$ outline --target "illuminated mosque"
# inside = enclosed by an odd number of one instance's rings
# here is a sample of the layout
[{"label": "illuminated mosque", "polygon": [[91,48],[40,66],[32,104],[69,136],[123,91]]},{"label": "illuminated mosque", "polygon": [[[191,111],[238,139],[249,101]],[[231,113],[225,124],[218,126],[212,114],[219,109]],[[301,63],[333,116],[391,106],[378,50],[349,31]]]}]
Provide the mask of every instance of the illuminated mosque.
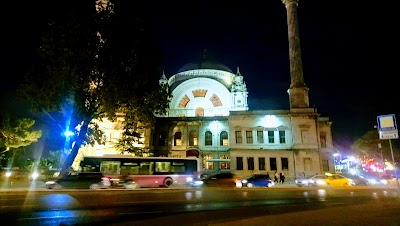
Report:
[{"label": "illuminated mosque", "polygon": [[[137,146],[147,149],[156,156],[181,157],[195,156],[201,159],[203,170],[207,172],[214,171],[230,171],[239,175],[244,176],[256,173],[267,173],[283,172],[288,180],[305,175],[321,174],[325,172],[334,172],[332,132],[331,127],[332,123],[328,117],[323,117],[318,113],[316,108],[309,108],[308,88],[305,84],[302,71],[297,19],[297,0],[282,0],[286,7],[288,15],[289,49],[291,83],[288,90],[290,109],[284,110],[251,110],[248,106],[248,92],[245,81],[245,77],[238,68],[235,72],[221,64],[209,61],[194,62],[183,66],[178,72],[168,78],[164,73],[161,77],[160,84],[168,84],[168,89],[173,94],[166,115],[157,115],[155,125],[150,128],[138,128],[143,137]],[[75,167],[84,156],[98,156],[117,153],[112,144],[120,137],[122,131],[121,121],[111,122],[105,121],[99,124],[107,136],[108,144],[81,148],[75,160]]]}]

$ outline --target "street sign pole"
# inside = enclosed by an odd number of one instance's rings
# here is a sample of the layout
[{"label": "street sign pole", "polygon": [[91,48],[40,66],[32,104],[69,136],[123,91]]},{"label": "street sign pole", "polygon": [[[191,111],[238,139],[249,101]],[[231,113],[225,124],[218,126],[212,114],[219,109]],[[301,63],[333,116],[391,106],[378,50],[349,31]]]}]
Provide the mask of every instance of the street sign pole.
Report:
[{"label": "street sign pole", "polygon": [[394,168],[394,175],[396,180],[397,186],[397,192],[399,199],[400,197],[400,183],[397,174],[397,165],[395,161],[393,151],[391,139],[398,139],[399,136],[398,133],[395,115],[393,114],[389,114],[391,115],[382,115],[377,117],[378,124],[379,138],[380,139],[388,139]]}]

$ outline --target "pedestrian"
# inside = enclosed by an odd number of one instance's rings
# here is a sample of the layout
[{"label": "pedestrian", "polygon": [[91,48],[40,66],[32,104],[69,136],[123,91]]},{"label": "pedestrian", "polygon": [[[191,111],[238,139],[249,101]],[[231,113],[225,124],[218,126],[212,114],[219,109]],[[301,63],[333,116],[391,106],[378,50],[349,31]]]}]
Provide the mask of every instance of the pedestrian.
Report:
[{"label": "pedestrian", "polygon": [[267,172],[266,177],[267,180],[271,180],[269,172]]},{"label": "pedestrian", "polygon": [[283,172],[281,173],[280,174],[280,183],[282,183],[283,185],[285,178],[285,176]]},{"label": "pedestrian", "polygon": [[278,171],[275,171],[274,178],[274,182],[276,183],[280,182],[278,180],[278,176],[279,176],[277,172]]}]

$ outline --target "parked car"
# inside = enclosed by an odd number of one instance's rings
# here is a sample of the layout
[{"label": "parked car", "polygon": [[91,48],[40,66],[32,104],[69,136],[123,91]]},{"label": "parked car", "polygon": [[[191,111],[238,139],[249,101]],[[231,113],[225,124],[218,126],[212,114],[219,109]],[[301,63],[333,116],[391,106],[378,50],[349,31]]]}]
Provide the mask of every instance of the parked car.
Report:
[{"label": "parked car", "polygon": [[257,187],[273,187],[275,184],[272,180],[269,175],[263,174],[255,174],[241,181],[242,183],[242,187],[250,187],[248,188]]},{"label": "parked car", "polygon": [[332,186],[336,187],[345,186],[353,186],[355,182],[351,179],[343,176],[344,175],[327,173],[324,175],[315,175],[304,181],[302,181],[303,186]]},{"label": "parked car", "polygon": [[200,186],[209,187],[242,187],[242,182],[241,178],[237,175],[233,173],[229,172],[220,172],[220,173],[209,175],[205,175],[201,177],[192,180],[190,183],[191,186],[202,187]]},{"label": "parked car", "polygon": [[102,181],[103,175],[102,173],[98,172],[82,172],[76,175],[66,175],[61,177],[61,178],[54,180],[47,181],[45,185],[47,189],[60,189],[64,188],[69,189],[90,189],[91,185],[99,182]]}]

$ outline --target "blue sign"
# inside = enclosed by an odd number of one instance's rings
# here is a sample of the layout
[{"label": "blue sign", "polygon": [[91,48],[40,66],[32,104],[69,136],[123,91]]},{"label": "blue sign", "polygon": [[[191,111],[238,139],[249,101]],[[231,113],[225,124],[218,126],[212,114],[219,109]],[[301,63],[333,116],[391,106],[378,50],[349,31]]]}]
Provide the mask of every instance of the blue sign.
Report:
[{"label": "blue sign", "polygon": [[387,115],[382,115],[377,117],[378,129],[380,131],[384,131],[397,130],[397,128],[395,116],[394,114],[391,114]]},{"label": "blue sign", "polygon": [[379,134],[380,139],[398,139],[399,136],[398,133],[395,115],[394,114],[390,114],[388,115],[382,115],[377,117],[378,128]]}]

